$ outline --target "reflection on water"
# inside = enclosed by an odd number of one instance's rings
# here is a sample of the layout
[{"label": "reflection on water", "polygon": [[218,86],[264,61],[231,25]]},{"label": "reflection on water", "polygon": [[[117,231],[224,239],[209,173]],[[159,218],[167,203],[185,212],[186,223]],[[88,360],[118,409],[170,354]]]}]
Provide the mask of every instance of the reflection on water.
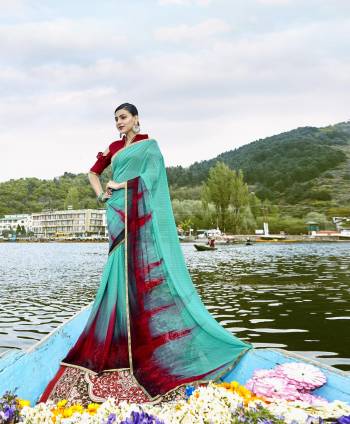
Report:
[{"label": "reflection on water", "polygon": [[[191,244],[182,245],[191,274],[198,290],[209,311],[228,329],[257,347],[278,347],[300,352],[311,357],[317,357],[328,364],[350,370],[350,265],[349,258],[350,244],[343,243],[333,244],[267,244],[219,246],[217,251],[196,252]],[[1,243],[0,248],[0,285],[1,289],[0,320],[0,352],[7,349],[27,347],[57,326],[93,299],[107,255],[107,244],[31,244]]]}]

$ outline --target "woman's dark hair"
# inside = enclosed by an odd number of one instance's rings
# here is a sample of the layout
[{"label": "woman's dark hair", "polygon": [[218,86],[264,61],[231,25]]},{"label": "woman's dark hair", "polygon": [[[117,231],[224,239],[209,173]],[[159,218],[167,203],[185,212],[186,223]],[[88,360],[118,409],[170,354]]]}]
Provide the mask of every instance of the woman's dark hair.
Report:
[{"label": "woman's dark hair", "polygon": [[136,107],[132,104],[128,103],[124,103],[120,105],[116,108],[115,113],[119,110],[124,109],[131,113],[134,116],[138,115],[138,111]]}]

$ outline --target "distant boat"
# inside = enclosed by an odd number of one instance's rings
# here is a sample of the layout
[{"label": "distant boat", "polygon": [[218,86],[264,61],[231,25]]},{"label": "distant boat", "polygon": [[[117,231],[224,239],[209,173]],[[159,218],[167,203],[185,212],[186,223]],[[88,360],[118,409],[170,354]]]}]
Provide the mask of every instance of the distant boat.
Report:
[{"label": "distant boat", "polygon": [[[5,352],[0,358],[0,397],[6,390],[15,391],[20,398],[30,400],[32,406],[36,403],[47,385],[57,373],[61,361],[76,342],[86,323],[90,313],[90,305],[81,310],[74,316],[45,337],[39,342],[27,350]],[[243,356],[232,371],[223,376],[221,380],[229,382],[234,380],[244,385],[256,369],[269,369],[275,367],[275,365],[287,362],[303,362],[310,363],[320,368],[327,378],[327,383],[312,393],[324,397],[330,401],[338,399],[350,403],[350,375],[345,372],[311,359],[280,349],[262,348],[264,349],[252,349]]]},{"label": "distant boat", "polygon": [[213,250],[217,250],[217,248],[202,244],[194,244],[195,249],[198,251],[204,251]]},{"label": "distant boat", "polygon": [[286,238],[286,236],[284,235],[262,235],[259,237],[261,238],[256,241],[279,241],[283,240],[283,242]]}]

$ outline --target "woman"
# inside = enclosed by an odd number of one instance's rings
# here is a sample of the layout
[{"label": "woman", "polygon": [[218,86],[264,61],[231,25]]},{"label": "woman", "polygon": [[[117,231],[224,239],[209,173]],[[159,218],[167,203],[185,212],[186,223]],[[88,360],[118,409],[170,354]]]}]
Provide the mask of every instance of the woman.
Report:
[{"label": "woman", "polygon": [[[84,378],[89,384],[90,399],[101,400],[112,395],[120,399],[148,401],[160,398],[175,389],[190,383],[215,379],[227,372],[250,346],[236,338],[217,323],[205,308],[196,291],[187,270],[179,243],[170,200],[165,167],[157,142],[146,134],[140,134],[138,112],[135,106],[125,102],[115,110],[116,126],[123,137],[98,154],[97,161],[90,171],[89,179],[98,199],[106,203],[109,240],[109,255],[87,325],[75,345],[63,361],[61,369],[41,399],[46,400],[59,380],[67,374],[69,368],[78,368],[86,373]],[[112,168],[112,179],[103,190],[98,176],[111,162]],[[98,385],[108,387],[99,397],[94,390]]]}]

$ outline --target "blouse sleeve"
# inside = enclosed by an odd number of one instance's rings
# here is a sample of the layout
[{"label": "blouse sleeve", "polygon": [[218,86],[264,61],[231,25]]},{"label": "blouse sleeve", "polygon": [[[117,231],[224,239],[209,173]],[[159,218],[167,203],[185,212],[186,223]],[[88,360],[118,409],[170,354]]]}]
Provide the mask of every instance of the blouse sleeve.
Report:
[{"label": "blouse sleeve", "polygon": [[103,171],[104,169],[108,167],[111,162],[111,154],[110,149],[106,155],[103,154],[103,152],[98,152],[97,157],[96,155],[97,160],[94,165],[90,168],[90,172],[100,175]]}]

